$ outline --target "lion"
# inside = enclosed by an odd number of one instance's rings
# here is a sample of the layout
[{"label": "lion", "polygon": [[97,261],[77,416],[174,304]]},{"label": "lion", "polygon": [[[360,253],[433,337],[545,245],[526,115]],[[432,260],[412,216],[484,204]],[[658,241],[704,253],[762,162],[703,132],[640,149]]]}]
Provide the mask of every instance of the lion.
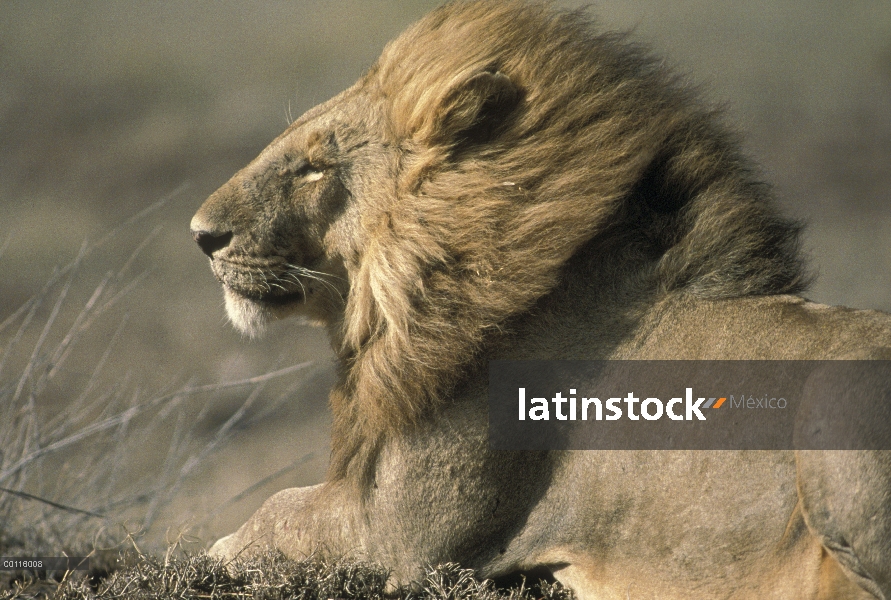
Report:
[{"label": "lion", "polygon": [[[762,182],[719,115],[655,58],[620,34],[598,32],[587,15],[519,1],[454,1],[435,10],[387,45],[378,61],[351,88],[305,113],[201,206],[190,227],[223,287],[227,314],[240,331],[256,336],[270,320],[298,314],[327,329],[337,361],[337,382],[329,397],[333,415],[331,464],[323,484],[275,493],[239,530],[213,544],[211,554],[228,559],[271,546],[290,556],[347,556],[381,563],[391,570],[394,585],[418,579],[426,566],[454,560],[488,578],[545,572],[582,598],[891,598],[891,453],[882,451],[604,451],[495,452],[487,440],[487,363],[494,359],[888,359],[891,315],[815,304],[799,296],[810,281],[799,251],[800,226],[779,213],[771,188]],[[859,383],[887,398],[891,377],[875,376]],[[887,440],[891,419],[882,411],[869,421]]]}]

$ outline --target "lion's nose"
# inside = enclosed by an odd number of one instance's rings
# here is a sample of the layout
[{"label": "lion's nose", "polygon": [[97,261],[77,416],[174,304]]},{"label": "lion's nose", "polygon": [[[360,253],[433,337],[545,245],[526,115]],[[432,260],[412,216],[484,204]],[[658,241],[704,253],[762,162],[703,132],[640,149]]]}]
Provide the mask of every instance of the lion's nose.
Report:
[{"label": "lion's nose", "polygon": [[204,253],[213,260],[213,253],[226,247],[232,239],[233,235],[231,231],[223,232],[223,233],[204,230],[191,230],[192,236]]}]

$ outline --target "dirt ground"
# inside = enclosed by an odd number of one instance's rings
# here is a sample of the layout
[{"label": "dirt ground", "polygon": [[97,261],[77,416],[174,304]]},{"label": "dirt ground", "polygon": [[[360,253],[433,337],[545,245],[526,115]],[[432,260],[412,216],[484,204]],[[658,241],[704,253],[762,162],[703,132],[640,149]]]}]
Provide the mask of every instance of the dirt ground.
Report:
[{"label": "dirt ground", "polygon": [[[189,219],[203,200],[285,128],[288,120],[351,84],[375,59],[385,42],[437,3],[431,0],[389,1],[223,0],[210,4],[178,0],[133,2],[31,0],[0,3],[0,249],[0,322],[41,289],[55,269],[75,259],[83,242],[92,242],[167,195],[167,204],[130,226],[83,261],[67,302],[72,318],[107,271],[119,271],[135,248],[146,241],[146,247],[127,269],[127,277],[145,274],[134,291],[122,299],[82,342],[82,358],[66,367],[71,382],[86,378],[123,321],[105,372],[143,390],[235,380],[308,360],[315,361],[310,370],[265,391],[256,403],[258,418],[238,430],[232,441],[190,476],[167,521],[171,523],[212,510],[219,503],[310,452],[313,456],[221,512],[206,531],[209,538],[235,527],[274,489],[320,481],[327,455],[325,394],[331,380],[330,354],[323,332],[295,322],[277,323],[263,341],[244,340],[225,323],[220,290],[188,232]],[[627,29],[699,85],[708,98],[727,107],[728,120],[744,132],[747,151],[759,160],[788,213],[809,222],[805,244],[819,277],[808,296],[822,302],[891,311],[891,3],[868,1],[805,3],[795,0],[602,0],[592,9],[605,29]],[[199,399],[221,423],[244,398],[228,393]],[[135,478],[148,477],[164,461],[163,448],[147,448]],[[262,407],[290,389],[288,401],[264,411]],[[0,329],[0,352],[16,331]],[[22,368],[29,356],[11,359],[6,370]],[[47,397],[64,403],[64,386]]]}]

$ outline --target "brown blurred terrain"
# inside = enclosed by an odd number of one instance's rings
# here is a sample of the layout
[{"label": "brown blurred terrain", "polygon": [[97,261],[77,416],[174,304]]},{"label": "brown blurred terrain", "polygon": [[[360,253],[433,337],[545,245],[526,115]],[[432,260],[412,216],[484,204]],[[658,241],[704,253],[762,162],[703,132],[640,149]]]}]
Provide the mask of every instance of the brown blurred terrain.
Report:
[{"label": "brown blurred terrain", "polygon": [[[163,197],[166,204],[128,226],[80,262],[56,322],[72,322],[108,271],[122,284],[140,278],[79,341],[80,352],[43,396],[49,403],[36,409],[50,417],[90,375],[110,347],[102,378],[141,390],[163,390],[185,385],[232,381],[312,359],[314,367],[265,387],[229,442],[185,478],[181,497],[165,517],[167,525],[210,512],[223,501],[303,456],[307,459],[220,513],[204,532],[211,537],[234,528],[275,488],[319,482],[327,460],[326,393],[331,381],[330,353],[323,332],[294,322],[277,323],[262,341],[244,340],[225,323],[221,292],[188,232],[188,222],[202,200],[251,159],[296,116],[351,84],[374,60],[387,40],[438,3],[432,0],[311,2],[307,1],[131,2],[0,2],[0,294],[0,323],[36,294],[59,268],[76,259],[83,243],[92,244]],[[702,87],[709,99],[727,106],[728,120],[744,133],[747,150],[760,162],[788,212],[809,222],[805,244],[819,278],[808,297],[826,303],[891,310],[891,4],[886,2],[804,3],[794,0],[687,0],[670,4],[652,0],[604,0],[593,9],[605,29],[627,29]],[[228,391],[185,401],[183,411],[204,411],[208,423],[225,422],[244,400],[244,394]],[[28,327],[0,375],[0,388],[26,367],[43,329]],[[147,447],[132,480],[151,479],[169,451],[166,443]],[[19,321],[0,330],[0,353],[9,346],[21,328]],[[55,295],[35,310],[34,323],[48,322]],[[62,339],[66,328],[46,334]]]}]

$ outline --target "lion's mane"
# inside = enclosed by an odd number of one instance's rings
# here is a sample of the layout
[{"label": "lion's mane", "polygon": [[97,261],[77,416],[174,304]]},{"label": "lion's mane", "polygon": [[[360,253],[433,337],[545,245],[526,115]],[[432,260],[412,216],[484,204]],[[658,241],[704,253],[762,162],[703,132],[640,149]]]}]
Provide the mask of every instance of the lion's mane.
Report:
[{"label": "lion's mane", "polygon": [[[386,47],[381,57],[358,84],[385,112],[392,140],[404,150],[399,177],[380,198],[370,200],[359,235],[362,258],[350,267],[350,289],[338,350],[344,371],[333,393],[334,427],[333,479],[345,477],[353,464],[361,469],[386,432],[415,423],[436,406],[494,337],[510,331],[511,319],[528,311],[560,282],[567,261],[590,243],[636,260],[615,278],[634,278],[642,290],[678,291],[712,298],[801,291],[807,282],[798,249],[798,226],[777,214],[770,189],[761,182],[714,110],[699,101],[689,86],[641,48],[619,34],[599,34],[583,12],[555,12],[541,4],[494,1],[449,4],[431,13]],[[511,90],[475,90],[473,75],[484,71],[509,78]],[[468,94],[489,94],[479,113],[465,114]]]}]

